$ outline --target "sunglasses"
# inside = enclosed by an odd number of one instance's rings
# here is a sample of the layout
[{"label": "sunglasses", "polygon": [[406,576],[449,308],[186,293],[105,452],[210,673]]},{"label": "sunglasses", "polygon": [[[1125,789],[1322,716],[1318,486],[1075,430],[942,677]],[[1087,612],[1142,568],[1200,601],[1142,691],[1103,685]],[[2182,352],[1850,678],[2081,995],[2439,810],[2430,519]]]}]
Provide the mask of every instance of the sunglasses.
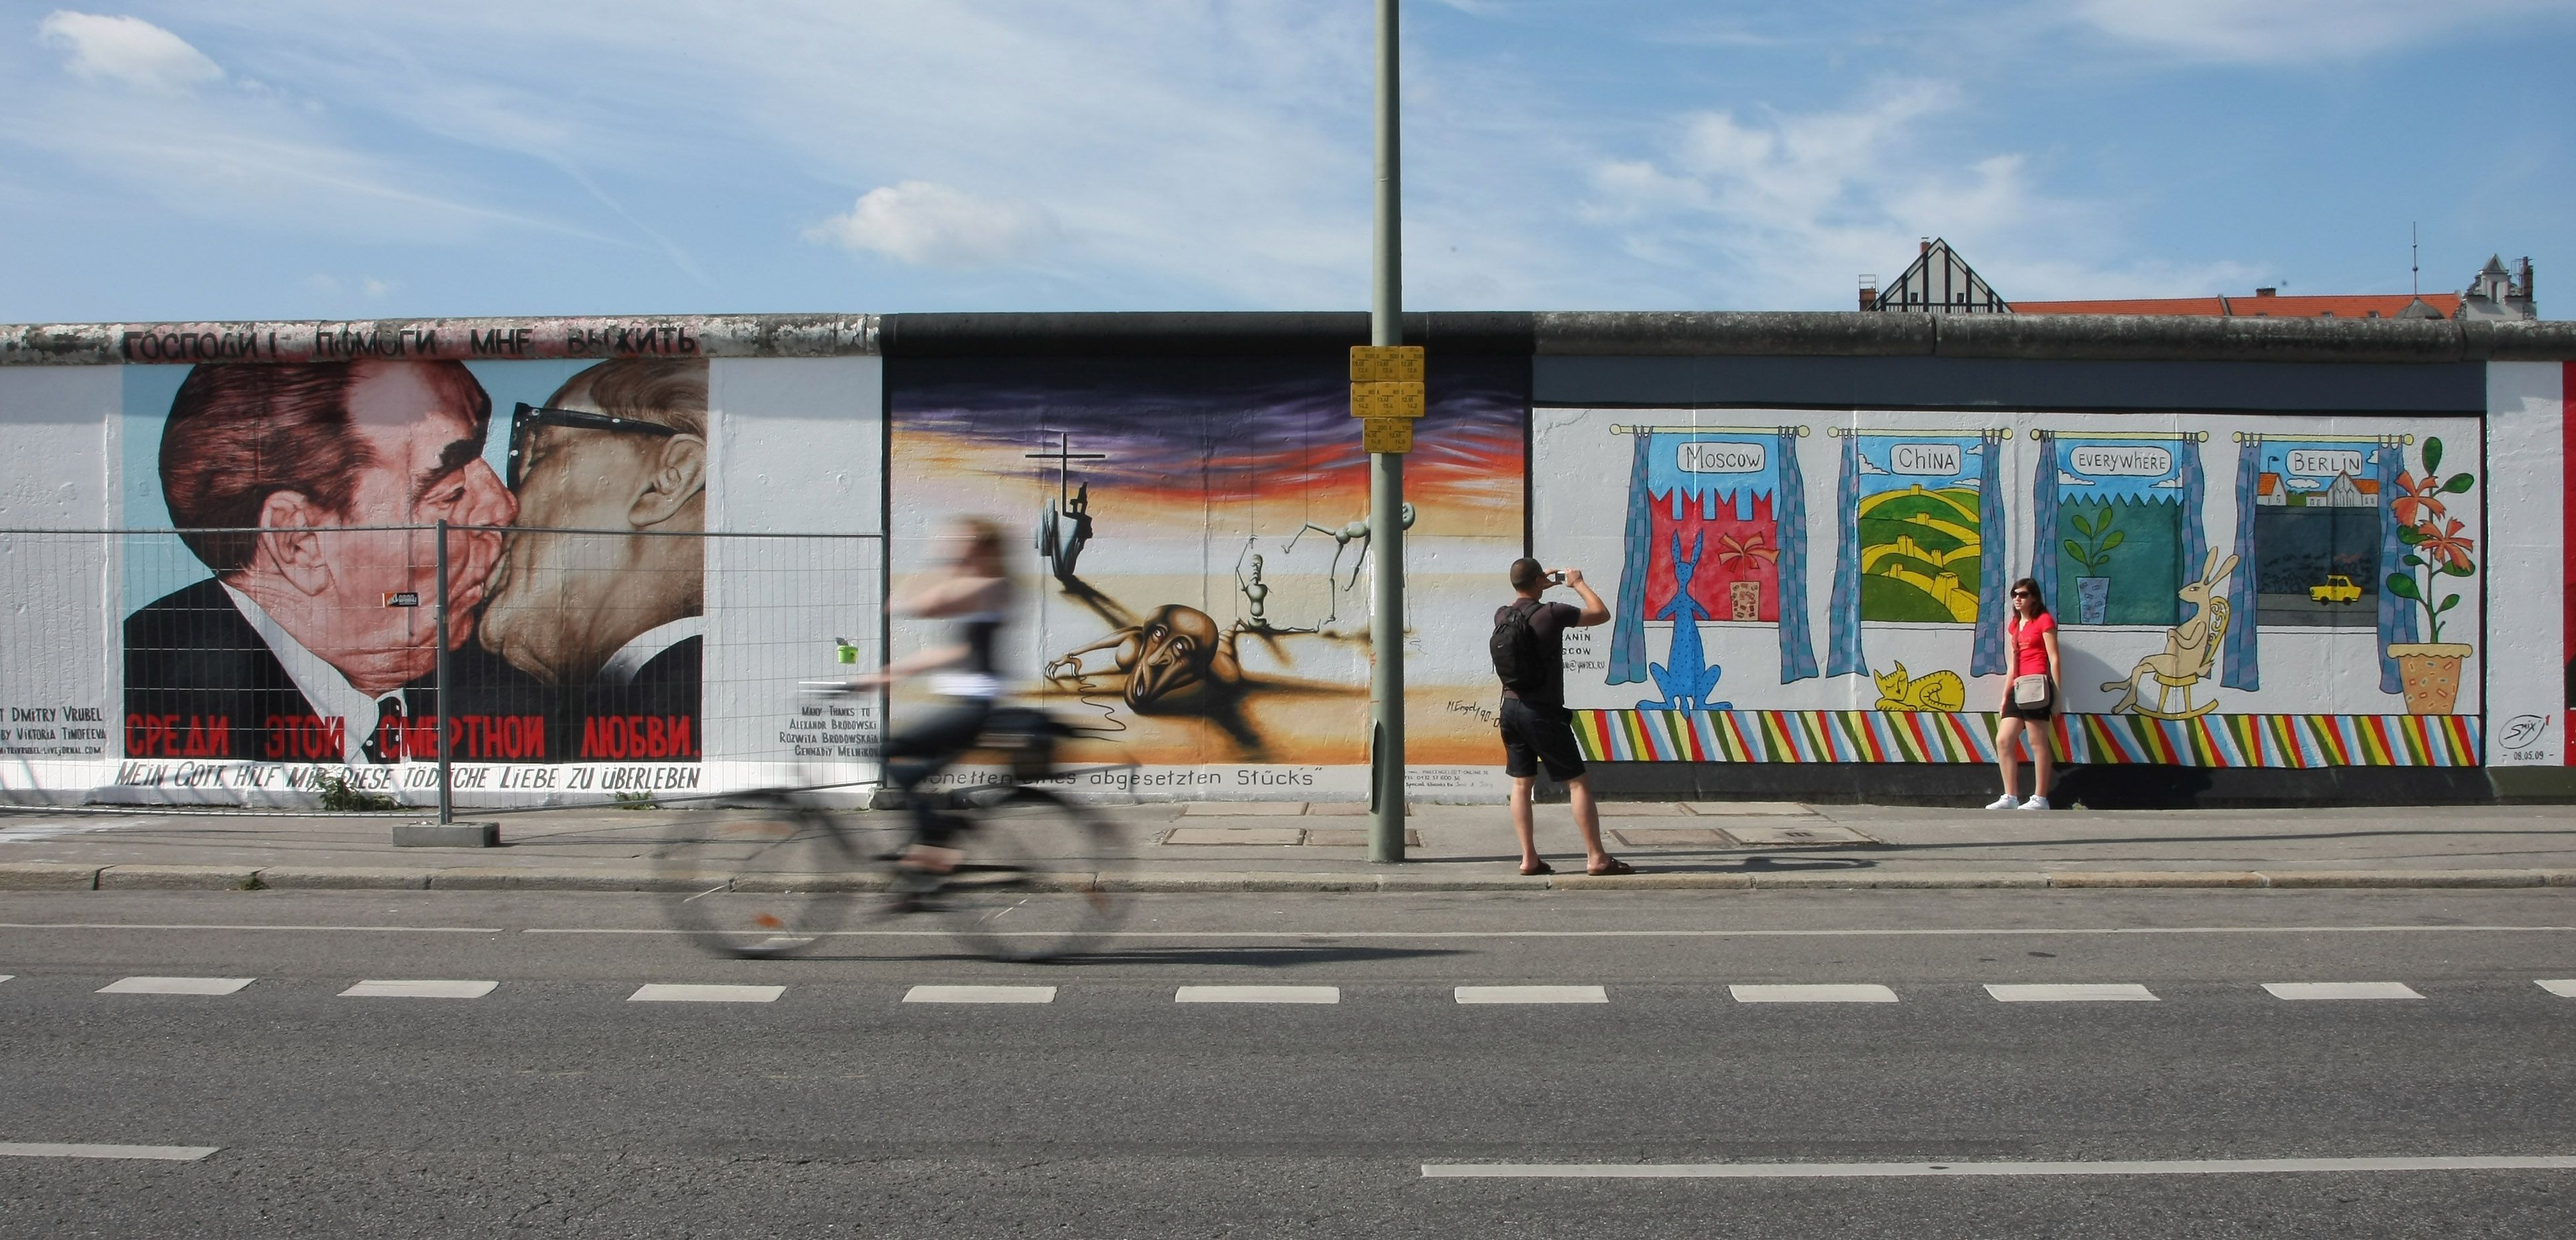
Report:
[{"label": "sunglasses", "polygon": [[505,480],[507,486],[515,493],[519,488],[528,451],[526,436],[536,428],[548,426],[616,432],[640,433],[668,437],[681,434],[677,429],[661,424],[591,412],[539,406],[521,402],[515,405],[512,417]]},{"label": "sunglasses", "polygon": [[2011,597],[2018,599],[2036,598],[2036,595],[2029,591],[2013,591]]}]

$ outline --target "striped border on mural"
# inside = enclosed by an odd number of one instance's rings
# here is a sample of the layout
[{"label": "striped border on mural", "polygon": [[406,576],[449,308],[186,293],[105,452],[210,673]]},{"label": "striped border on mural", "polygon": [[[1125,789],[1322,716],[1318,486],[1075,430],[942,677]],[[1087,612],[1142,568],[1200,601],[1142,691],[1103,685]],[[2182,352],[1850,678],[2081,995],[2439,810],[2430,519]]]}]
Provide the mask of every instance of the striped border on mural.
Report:
[{"label": "striped border on mural", "polygon": [[[1995,714],[1811,710],[1692,712],[1637,710],[1576,710],[1573,730],[1587,759],[1605,761],[1821,763],[1836,762],[1993,763]],[[2061,716],[2053,726],[2057,749],[2067,762],[2211,767],[2476,766],[2483,741],[2477,716],[2216,715],[2177,721],[2124,714]]]}]

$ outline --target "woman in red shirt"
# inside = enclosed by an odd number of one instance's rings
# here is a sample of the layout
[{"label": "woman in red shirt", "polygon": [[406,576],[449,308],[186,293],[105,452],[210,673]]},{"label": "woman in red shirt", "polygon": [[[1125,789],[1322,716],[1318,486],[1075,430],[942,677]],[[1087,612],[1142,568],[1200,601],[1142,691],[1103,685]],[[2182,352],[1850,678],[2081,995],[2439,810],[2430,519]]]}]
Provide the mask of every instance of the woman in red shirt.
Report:
[{"label": "woman in red shirt", "polygon": [[[2007,628],[2013,669],[2004,689],[1995,744],[2005,793],[1989,809],[2047,810],[2053,758],[2052,725],[2060,672],[2057,627],[2034,580],[2025,578],[2013,584],[2010,593],[2013,617]],[[2033,794],[2026,802],[2017,795],[2016,742],[2027,739],[2035,769]],[[2026,678],[2040,678],[2025,687]]]}]

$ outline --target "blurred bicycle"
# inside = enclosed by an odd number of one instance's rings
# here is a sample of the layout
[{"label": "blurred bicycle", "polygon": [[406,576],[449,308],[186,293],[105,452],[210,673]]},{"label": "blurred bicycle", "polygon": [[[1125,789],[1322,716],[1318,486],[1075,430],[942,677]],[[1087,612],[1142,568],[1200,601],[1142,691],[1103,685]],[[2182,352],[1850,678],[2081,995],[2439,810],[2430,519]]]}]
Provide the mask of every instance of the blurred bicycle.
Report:
[{"label": "blurred bicycle", "polygon": [[[988,782],[945,792],[917,788],[912,795],[936,798],[957,861],[942,873],[909,864],[919,841],[914,819],[905,815],[833,808],[825,788],[805,787],[750,793],[734,808],[692,814],[671,829],[658,856],[666,888],[683,889],[670,905],[675,926],[718,953],[743,958],[777,958],[802,953],[851,922],[920,916],[945,926],[968,950],[1003,961],[1043,961],[1068,954],[1119,920],[1121,904],[1098,879],[1099,864],[1116,854],[1117,830],[1095,812],[1034,783],[1056,776],[1059,743],[1086,732],[1035,708],[993,708],[972,748],[1003,760]],[[845,684],[808,685],[811,693],[846,693]]]}]

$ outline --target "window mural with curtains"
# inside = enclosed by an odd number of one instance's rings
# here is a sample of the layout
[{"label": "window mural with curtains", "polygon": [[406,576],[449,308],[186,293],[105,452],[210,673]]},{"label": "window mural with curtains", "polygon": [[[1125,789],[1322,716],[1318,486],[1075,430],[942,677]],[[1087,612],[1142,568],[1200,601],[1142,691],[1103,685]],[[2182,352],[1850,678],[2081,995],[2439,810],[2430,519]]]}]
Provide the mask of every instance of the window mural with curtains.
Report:
[{"label": "window mural with curtains", "polygon": [[2431,416],[1539,408],[1531,421],[1533,553],[1551,567],[1583,567],[1613,613],[1607,625],[1567,633],[1568,698],[1586,751],[1602,761],[1991,762],[1993,716],[2004,685],[2007,584],[2027,571],[2065,627],[2066,675],[2055,743],[2070,761],[2272,766],[2465,765],[2480,761],[2485,446],[2478,419]]}]

